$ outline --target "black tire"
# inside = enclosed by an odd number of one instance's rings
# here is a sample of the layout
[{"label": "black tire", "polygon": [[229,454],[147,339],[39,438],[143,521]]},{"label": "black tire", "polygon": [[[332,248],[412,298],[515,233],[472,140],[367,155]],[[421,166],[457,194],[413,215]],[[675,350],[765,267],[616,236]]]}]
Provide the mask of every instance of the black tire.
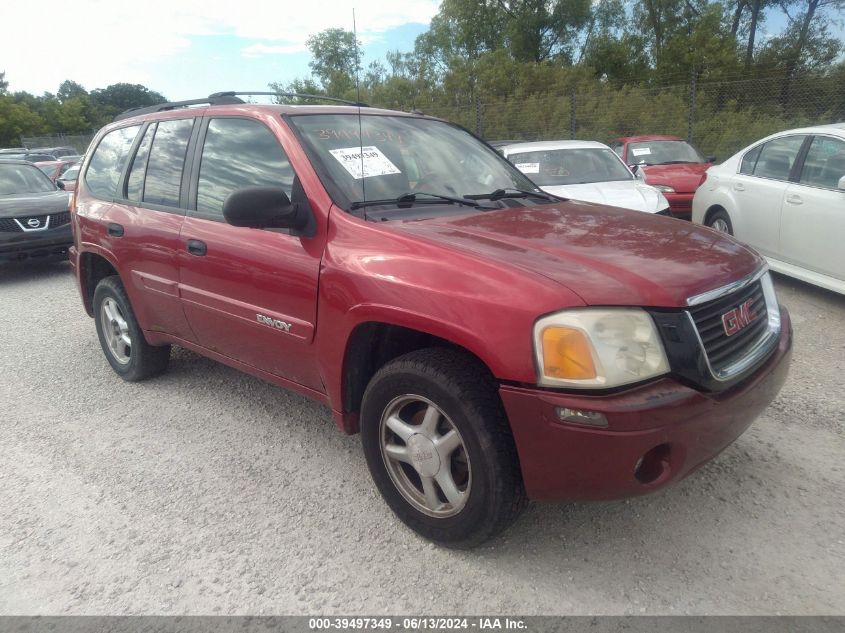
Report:
[{"label": "black tire", "polygon": [[[146,340],[135,316],[124,288],[118,276],[112,276],[102,279],[96,286],[93,299],[94,316],[98,337],[105,356],[115,372],[126,381],[133,382],[144,380],[163,373],[168,367],[170,355],[170,345],[162,346],[152,346]],[[126,333],[131,341],[126,362],[121,362],[118,358],[117,352],[113,352],[106,337],[103,309],[107,301],[114,302],[109,305],[116,305],[125,324]]]},{"label": "black tire", "polygon": [[[404,523],[423,537],[448,547],[469,548],[480,544],[502,531],[515,520],[527,502],[514,440],[497,392],[497,386],[486,367],[467,354],[443,348],[430,348],[409,353],[389,362],[376,373],[365,391],[361,413],[361,434],[364,453],[373,479],[385,501]],[[435,517],[418,510],[400,490],[387,466],[389,459],[382,452],[383,431],[382,418],[393,404],[409,394],[421,397],[443,414],[444,424],[457,431],[462,442],[455,454],[462,452],[471,466],[464,505],[453,516]],[[423,484],[415,465],[395,463],[402,467]],[[446,496],[441,486],[437,493],[447,508]]]},{"label": "black tire", "polygon": [[[724,209],[719,209],[709,215],[707,222],[707,226],[728,234],[729,235],[733,235],[733,230],[732,223],[728,214]],[[725,228],[720,228],[717,226],[717,222],[723,222]]]}]

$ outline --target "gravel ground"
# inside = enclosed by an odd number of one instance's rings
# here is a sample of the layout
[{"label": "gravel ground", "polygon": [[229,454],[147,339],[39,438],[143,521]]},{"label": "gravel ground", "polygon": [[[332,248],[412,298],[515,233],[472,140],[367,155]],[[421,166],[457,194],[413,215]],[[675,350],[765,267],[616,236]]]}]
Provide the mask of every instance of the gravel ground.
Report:
[{"label": "gravel ground", "polygon": [[0,614],[306,614],[310,613],[413,614],[498,613],[543,614],[842,614],[845,610],[845,514],[843,510],[845,397],[841,378],[845,363],[845,297],[782,278],[776,280],[780,296],[792,313],[796,339],[792,372],[779,398],[749,430],[719,458],[680,484],[651,496],[621,502],[571,505],[531,504],[519,522],[491,544],[466,553],[441,549],[414,536],[393,516],[372,486],[357,438],[337,432],[326,408],[183,350],[175,350],[168,374],[142,384],[125,384],[111,371],[98,345],[93,323],[84,313],[66,264],[0,270],[0,554]]}]

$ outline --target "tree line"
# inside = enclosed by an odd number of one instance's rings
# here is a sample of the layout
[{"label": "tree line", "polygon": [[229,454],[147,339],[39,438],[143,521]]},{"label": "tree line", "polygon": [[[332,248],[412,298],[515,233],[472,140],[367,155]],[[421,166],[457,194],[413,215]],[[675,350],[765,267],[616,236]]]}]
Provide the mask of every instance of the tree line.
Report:
[{"label": "tree line", "polygon": [[[427,30],[417,37],[411,52],[395,51],[365,64],[352,31],[330,28],[307,38],[312,76],[269,84],[273,90],[335,96],[401,110],[415,109],[457,120],[470,128],[482,119],[485,137],[561,136],[573,120],[584,137],[605,139],[615,133],[673,131],[694,124],[711,135],[709,150],[723,150],[730,137],[735,145],[752,133],[772,131],[796,123],[845,118],[845,47],[834,29],[842,26],[844,0],[608,0],[444,0]],[[21,136],[86,133],[103,125],[124,109],[165,102],[164,96],[141,85],[120,83],[88,92],[74,80],[63,81],[56,94],[8,93],[4,74],[0,72],[0,145],[18,144]],[[764,36],[775,24],[782,26],[775,35]],[[699,85],[698,93],[689,94],[689,86]],[[667,86],[684,87],[674,92],[662,89]]]},{"label": "tree line", "polygon": [[21,136],[35,136],[61,134],[87,134],[112,121],[115,115],[130,108],[158,104],[166,101],[164,96],[139,84],[117,83],[101,89],[95,89],[89,92],[75,81],[67,80],[62,83],[55,94],[49,92],[39,96],[23,91],[9,93],[5,72],[0,72],[0,146],[18,146]]},{"label": "tree line", "polygon": [[[394,52],[364,65],[353,32],[331,28],[309,38],[311,77],[269,84],[274,90],[329,95],[396,109],[415,109],[460,122],[490,138],[566,138],[576,125],[578,137],[604,140],[627,133],[693,133],[707,151],[723,155],[771,132],[805,123],[845,120],[845,47],[834,28],[841,27],[845,0],[639,0],[633,4],[620,0],[444,0],[426,32],[418,36],[411,52]],[[776,35],[761,36],[774,30],[773,24],[781,25]]]}]

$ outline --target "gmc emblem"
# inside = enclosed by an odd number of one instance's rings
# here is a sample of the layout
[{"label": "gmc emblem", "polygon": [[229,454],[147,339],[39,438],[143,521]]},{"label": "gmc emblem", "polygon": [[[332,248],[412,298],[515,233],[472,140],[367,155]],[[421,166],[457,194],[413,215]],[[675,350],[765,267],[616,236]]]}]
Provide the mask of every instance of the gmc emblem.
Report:
[{"label": "gmc emblem", "polygon": [[759,315],[753,308],[754,299],[749,299],[737,307],[722,315],[721,319],[726,336],[730,337],[738,332],[757,319]]}]

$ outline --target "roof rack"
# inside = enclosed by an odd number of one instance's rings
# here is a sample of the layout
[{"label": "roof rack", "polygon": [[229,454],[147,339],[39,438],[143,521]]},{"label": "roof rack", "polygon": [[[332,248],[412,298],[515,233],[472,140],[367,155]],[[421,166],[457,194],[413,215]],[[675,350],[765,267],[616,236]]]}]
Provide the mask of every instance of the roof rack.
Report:
[{"label": "roof rack", "polygon": [[342,103],[348,105],[362,107],[369,107],[364,103],[351,101],[327,96],[298,93],[270,92],[242,92],[228,91],[214,93],[205,98],[163,103],[150,106],[129,109],[115,116],[114,121],[118,121],[128,118],[141,115],[166,111],[196,105],[232,105],[243,104],[246,102],[239,96],[272,96],[290,98],[321,100]]},{"label": "roof rack", "polygon": [[225,98],[243,96],[272,96],[290,98],[294,98],[329,101],[359,107],[370,107],[366,103],[348,100],[322,95],[317,95],[302,93],[272,92],[241,92],[230,91],[226,92],[220,92],[210,95],[210,98]]}]

